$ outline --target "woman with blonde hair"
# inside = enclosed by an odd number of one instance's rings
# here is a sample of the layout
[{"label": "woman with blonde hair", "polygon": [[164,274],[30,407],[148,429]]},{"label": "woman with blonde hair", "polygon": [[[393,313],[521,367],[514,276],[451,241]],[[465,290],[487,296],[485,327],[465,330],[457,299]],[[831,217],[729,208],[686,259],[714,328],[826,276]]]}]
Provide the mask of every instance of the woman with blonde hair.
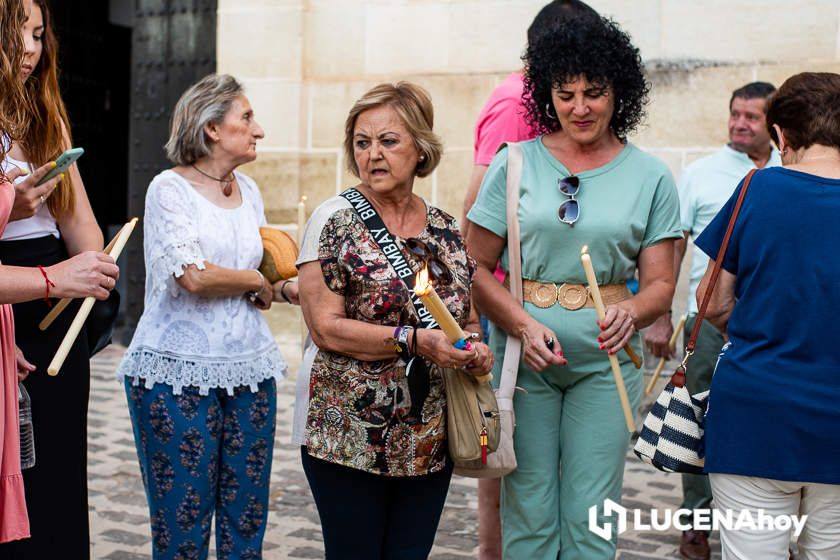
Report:
[{"label": "woman with blonde hair", "polygon": [[[375,86],[355,103],[345,122],[344,151],[350,172],[360,179],[358,185],[318,206],[307,224],[299,260],[302,310],[316,346],[306,353],[312,367],[302,367],[306,392],[296,401],[296,417],[305,417],[305,430],[295,436],[302,445],[302,464],[321,517],[326,558],[356,559],[399,558],[405,560],[426,558],[430,552],[453,470],[446,444],[446,398],[442,373],[444,367],[461,367],[473,375],[487,374],[493,361],[487,345],[475,342],[470,350],[456,350],[440,329],[424,328],[422,309],[414,304],[407,279],[427,264],[437,292],[462,327],[480,333],[477,315],[469,302],[474,262],[468,257],[455,220],[413,192],[414,179],[432,174],[442,155],[442,144],[433,131],[433,107],[428,93],[418,85],[402,82]],[[369,222],[376,213],[380,225]]]},{"label": "woman with blonde hair", "polygon": [[[66,261],[38,268],[26,268],[0,264],[0,372],[2,379],[0,386],[0,543],[26,538],[30,532],[20,465],[20,447],[18,427],[18,376],[23,377],[34,368],[15,347],[15,324],[10,303],[24,302],[48,296],[63,297],[93,296],[104,300],[116,282],[118,271],[112,260],[104,254],[88,251]],[[7,31],[22,28],[27,17],[25,8],[31,9],[29,2],[23,3],[18,0],[0,0],[0,139],[0,156],[4,157],[11,146],[10,138],[15,138],[27,123],[26,102],[20,77],[20,62],[23,58],[24,44],[21,34]],[[6,226],[16,197],[12,181],[26,174],[21,169],[7,171],[3,167],[0,171],[0,235]],[[39,168],[21,183],[27,189],[36,193],[50,193],[58,182],[58,177],[39,187],[34,186],[52,165],[47,164]],[[0,557],[17,556],[13,548],[17,543],[0,545]]]},{"label": "woman with blonde hair", "polygon": [[[40,557],[72,554],[73,558],[87,558],[89,554],[87,483],[87,412],[90,384],[90,372],[87,333],[83,331],[74,344],[59,376],[47,376],[46,369],[74,315],[72,309],[60,315],[50,329],[42,332],[37,325],[49,311],[49,302],[41,300],[14,305],[16,337],[25,358],[36,367],[23,382],[32,399],[36,465],[23,473],[33,538],[14,545],[17,553]],[[55,188],[39,194],[25,182],[18,183],[10,220],[0,240],[0,258],[4,263],[20,266],[48,266],[85,251],[102,251],[103,237],[88,200],[78,168],[74,163]],[[43,0],[34,0],[23,28],[24,50],[17,77],[23,85],[26,103],[23,122],[2,162],[3,169],[7,174],[17,170],[27,171],[48,164],[71,146],[70,125],[58,86],[57,41],[51,24],[48,4]],[[58,525],[54,523],[56,515],[65,521]]]}]

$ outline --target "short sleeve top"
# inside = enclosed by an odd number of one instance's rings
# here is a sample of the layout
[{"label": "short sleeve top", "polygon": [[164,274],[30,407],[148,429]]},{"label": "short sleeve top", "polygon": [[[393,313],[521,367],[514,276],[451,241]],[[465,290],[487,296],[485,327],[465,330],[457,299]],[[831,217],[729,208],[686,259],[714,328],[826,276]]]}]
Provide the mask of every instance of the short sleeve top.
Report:
[{"label": "short sleeve top", "polygon": [[230,209],[219,207],[202,196],[182,176],[168,169],[154,178],[147,191],[144,220],[144,254],[146,270],[144,310],[130,345],[118,370],[118,376],[145,380],[147,386],[157,383],[167,383],[177,395],[183,386],[196,386],[205,395],[210,388],[223,388],[232,394],[234,387],[247,386],[256,391],[259,382],[271,377],[282,378],[286,372],[286,366],[262,313],[245,296],[207,297],[190,294],[175,282],[189,264],[204,270],[206,261],[221,267],[233,269],[255,269],[259,266],[263,251],[258,227],[265,224],[263,204],[257,185],[246,175],[235,172],[242,199],[240,207]]},{"label": "short sleeve top", "polygon": [[[727,145],[715,153],[700,159],[686,167],[678,183],[678,188],[682,228],[695,239],[707,226],[729,198],[739,182],[756,165],[747,154],[737,151]],[[708,257],[695,245],[692,253],[689,283],[687,314],[697,313],[696,297],[696,289],[708,265]],[[773,149],[765,167],[771,167],[782,165],[779,152]]]},{"label": "short sleeve top", "polygon": [[[446,461],[446,403],[441,372],[434,364],[430,368],[430,391],[422,409],[421,418],[411,418],[406,365],[400,358],[366,361],[319,349],[312,364],[305,438],[308,453],[317,458],[361,470],[387,476],[418,476],[443,469]],[[364,223],[345,199],[338,197],[325,202],[313,213],[306,230],[300,264],[318,259],[327,288],[344,297],[346,317],[382,326],[418,325],[419,321],[407,288],[397,275]],[[439,209],[427,205],[427,224],[417,238],[431,246],[453,275],[453,282],[436,286],[437,293],[458,322],[465,327],[470,313],[470,292],[474,263],[467,255],[455,219]],[[403,256],[415,272],[421,268],[422,262],[403,249]],[[396,238],[401,248],[404,239]],[[316,246],[317,255],[310,251]]]},{"label": "short sleeve top", "polygon": [[[60,239],[60,230],[47,204],[41,204],[33,216],[23,219],[10,222],[0,237],[4,241],[39,238],[50,235]],[[13,158],[7,154],[2,163],[3,171],[7,173],[14,169],[32,171],[36,168],[30,163]],[[22,176],[15,180],[17,184],[26,179],[26,176]]]},{"label": "short sleeve top", "polygon": [[[836,240],[840,238],[840,181],[777,167],[756,172],[739,213],[722,266],[735,276],[735,305],[727,325],[729,343],[719,360],[712,383],[706,423],[706,471],[793,481],[832,484],[840,484],[840,351],[836,342],[840,339],[840,259],[836,258]],[[696,241],[697,246],[712,258],[716,258],[741,185]]]},{"label": "short sleeve top", "polygon": [[489,165],[499,148],[504,142],[528,140],[535,137],[538,133],[530,124],[527,119],[527,111],[522,101],[524,86],[524,77],[522,73],[516,72],[511,74],[500,84],[494,89],[479,115],[475,128],[474,153],[474,164],[479,165]]},{"label": "short sleeve top", "polygon": [[[544,147],[541,136],[521,143],[524,158],[520,189],[519,215],[523,278],[537,281],[587,283],[580,261],[580,247],[588,245],[599,284],[623,283],[633,276],[640,251],[665,239],[682,238],[677,193],[672,175],[665,164],[628,143],[612,161],[600,167],[577,174],[581,184],[577,196],[580,212],[573,228],[558,219],[558,208],[568,198],[559,191],[557,181],[572,174]],[[507,238],[506,197],[507,148],[503,148],[496,156],[487,171],[476,202],[468,214],[469,220],[503,238]],[[501,258],[503,268],[508,269],[508,255],[506,246]]]}]

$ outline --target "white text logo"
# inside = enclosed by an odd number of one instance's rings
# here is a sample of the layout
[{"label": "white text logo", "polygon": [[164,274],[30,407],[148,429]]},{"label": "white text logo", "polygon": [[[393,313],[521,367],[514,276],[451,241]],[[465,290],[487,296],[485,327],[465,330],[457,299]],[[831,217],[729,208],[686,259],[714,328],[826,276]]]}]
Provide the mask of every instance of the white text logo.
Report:
[{"label": "white text logo", "polygon": [[[679,509],[675,510],[667,509],[661,510],[655,508],[647,511],[646,517],[640,509],[628,510],[610,499],[606,499],[601,509],[604,517],[617,516],[616,527],[616,534],[620,535],[630,528],[637,531],[666,531],[673,528],[683,531],[692,530],[712,531],[722,528],[736,531],[740,530],[763,531],[776,530],[785,531],[792,529],[797,538],[803,530],[808,515],[770,515],[760,508],[754,513],[749,510],[738,511],[710,509]],[[589,530],[605,540],[611,540],[613,529],[612,522],[598,523],[598,506],[591,506],[588,511]]]}]

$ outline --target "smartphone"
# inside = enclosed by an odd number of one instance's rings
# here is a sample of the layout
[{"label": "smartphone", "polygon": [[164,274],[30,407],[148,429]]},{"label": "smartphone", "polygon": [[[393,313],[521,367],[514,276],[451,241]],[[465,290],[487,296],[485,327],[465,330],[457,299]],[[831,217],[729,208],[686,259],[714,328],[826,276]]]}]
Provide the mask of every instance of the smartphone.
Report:
[{"label": "smartphone", "polygon": [[36,185],[36,187],[48,181],[59,174],[66,172],[70,165],[71,165],[84,153],[84,149],[80,147],[76,148],[72,148],[65,151],[55,160],[56,166],[45,174]]}]

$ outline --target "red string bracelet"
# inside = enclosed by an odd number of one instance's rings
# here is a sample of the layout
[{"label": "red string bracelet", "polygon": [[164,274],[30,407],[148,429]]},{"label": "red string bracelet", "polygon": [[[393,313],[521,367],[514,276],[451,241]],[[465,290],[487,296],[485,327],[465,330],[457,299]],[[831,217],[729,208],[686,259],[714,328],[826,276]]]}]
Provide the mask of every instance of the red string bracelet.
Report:
[{"label": "red string bracelet", "polygon": [[55,284],[50,280],[45,269],[40,265],[37,266],[41,272],[44,277],[46,286],[45,289],[44,301],[47,303],[48,307],[52,307],[52,303],[49,297],[50,287],[54,288]]}]

